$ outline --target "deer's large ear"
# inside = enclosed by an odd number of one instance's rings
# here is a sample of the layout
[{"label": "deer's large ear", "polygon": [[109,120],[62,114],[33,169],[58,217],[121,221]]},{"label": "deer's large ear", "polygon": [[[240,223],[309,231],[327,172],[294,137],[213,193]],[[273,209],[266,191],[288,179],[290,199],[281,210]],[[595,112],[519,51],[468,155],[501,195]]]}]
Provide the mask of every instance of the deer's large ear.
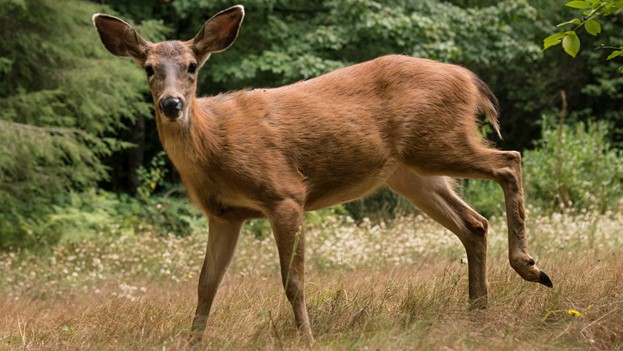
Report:
[{"label": "deer's large ear", "polygon": [[131,57],[138,61],[142,61],[146,59],[147,50],[151,43],[142,38],[127,22],[113,16],[102,14],[95,14],[92,19],[95,26],[99,34],[101,40],[105,47],[114,55],[124,57]]},{"label": "deer's large ear", "polygon": [[205,22],[202,28],[190,42],[195,53],[200,60],[204,60],[209,54],[223,51],[230,47],[237,37],[242,22],[244,17],[244,7],[241,5],[236,5],[218,13]]}]

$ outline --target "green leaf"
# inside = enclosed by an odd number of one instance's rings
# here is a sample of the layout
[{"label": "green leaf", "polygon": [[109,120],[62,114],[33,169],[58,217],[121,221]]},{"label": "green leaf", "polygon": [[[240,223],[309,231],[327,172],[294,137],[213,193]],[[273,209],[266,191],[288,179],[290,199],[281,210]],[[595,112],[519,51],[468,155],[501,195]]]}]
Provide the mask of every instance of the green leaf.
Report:
[{"label": "green leaf", "polygon": [[601,27],[600,23],[595,20],[591,19],[590,19],[585,22],[585,28],[587,32],[594,36],[597,36],[601,31]]},{"label": "green leaf", "polygon": [[622,56],[623,52],[623,50],[614,50],[607,58],[607,60],[610,60],[616,57],[621,56]]},{"label": "green leaf", "polygon": [[614,3],[608,3],[601,12],[602,15],[604,16],[608,16],[616,12],[620,9],[623,8],[623,6],[618,5]]},{"label": "green leaf", "polygon": [[570,32],[566,32],[566,36],[563,38],[562,43],[563,49],[564,49],[566,53],[575,58],[580,48],[580,41],[577,35],[574,31],[568,31]]},{"label": "green leaf", "polygon": [[592,7],[592,5],[585,1],[571,1],[567,3],[566,2],[565,6],[573,8],[583,9]]},{"label": "green leaf", "polygon": [[565,37],[565,33],[556,33],[551,35],[544,39],[544,49],[560,44],[561,40]]},{"label": "green leaf", "polygon": [[557,27],[561,27],[569,24],[578,25],[581,23],[580,19],[576,18],[573,18],[575,19],[569,21],[558,24]]}]

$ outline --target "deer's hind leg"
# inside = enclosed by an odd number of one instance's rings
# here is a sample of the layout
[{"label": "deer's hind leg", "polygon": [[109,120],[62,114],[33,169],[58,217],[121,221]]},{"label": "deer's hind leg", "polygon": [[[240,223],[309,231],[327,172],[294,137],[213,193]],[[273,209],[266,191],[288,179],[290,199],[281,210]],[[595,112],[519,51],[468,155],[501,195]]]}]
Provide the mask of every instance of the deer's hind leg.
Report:
[{"label": "deer's hind leg", "polygon": [[490,179],[501,185],[504,193],[508,226],[509,260],[512,267],[522,278],[528,281],[538,282],[549,287],[553,286],[549,277],[535,265],[535,260],[529,255],[526,234],[524,200],[523,196],[521,158],[520,153],[515,151],[503,151],[487,148],[474,138],[452,138],[437,147],[415,150],[408,158],[410,167],[420,174],[433,175],[443,175],[461,178],[471,178]]},{"label": "deer's hind leg", "polygon": [[310,324],[305,300],[304,283],[304,255],[305,239],[303,229],[303,205],[294,199],[286,199],[275,204],[267,214],[272,227],[279,254],[282,280],[286,295],[292,306],[297,327],[307,339],[309,343],[313,342],[313,336]]},{"label": "deer's hind leg", "polygon": [[446,177],[440,176],[420,176],[407,167],[402,167],[386,182],[392,190],[406,198],[422,211],[458,236],[466,250],[468,261],[469,295],[470,303],[473,308],[485,308],[487,304],[487,289],[486,264],[487,234],[488,224],[487,220],[472,209],[454,193]]}]

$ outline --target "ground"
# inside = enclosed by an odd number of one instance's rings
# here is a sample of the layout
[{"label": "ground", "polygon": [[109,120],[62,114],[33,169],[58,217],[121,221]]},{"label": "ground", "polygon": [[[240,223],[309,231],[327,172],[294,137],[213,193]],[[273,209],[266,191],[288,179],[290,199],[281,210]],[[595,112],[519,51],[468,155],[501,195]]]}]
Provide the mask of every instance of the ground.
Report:
[{"label": "ground", "polygon": [[544,216],[529,212],[530,251],[554,282],[554,289],[523,281],[508,265],[505,222],[493,217],[489,237],[489,308],[484,311],[470,311],[467,300],[467,268],[460,241],[436,224],[421,216],[401,218],[383,227],[366,222],[359,225],[335,217],[307,229],[307,303],[316,342],[309,346],[295,331],[292,313],[281,287],[275,245],[271,237],[259,240],[246,232],[242,238],[234,260],[217,296],[203,342],[194,348],[187,344],[189,329],[196,301],[197,278],[207,234],[201,233],[185,238],[171,237],[157,238],[147,232],[117,233],[97,241],[62,244],[48,255],[0,254],[0,350],[162,350],[195,349],[240,350],[412,350],[416,349],[489,350],[623,350],[623,234],[623,215],[584,213]]}]

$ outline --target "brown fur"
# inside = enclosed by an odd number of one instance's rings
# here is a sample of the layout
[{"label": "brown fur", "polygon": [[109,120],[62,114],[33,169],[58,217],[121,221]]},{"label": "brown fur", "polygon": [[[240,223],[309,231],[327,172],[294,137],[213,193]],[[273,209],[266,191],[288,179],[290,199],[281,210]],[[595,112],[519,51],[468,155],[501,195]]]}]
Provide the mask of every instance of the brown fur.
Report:
[{"label": "brown fur", "polygon": [[[539,282],[541,271],[531,262],[526,243],[519,153],[499,151],[486,146],[477,134],[477,112],[484,111],[499,135],[497,99],[480,79],[463,67],[412,57],[392,55],[340,69],[317,78],[274,89],[255,89],[196,99],[196,75],[186,71],[192,63],[202,65],[211,53],[225,50],[235,39],[244,13],[240,5],[221,12],[208,21],[193,41],[146,42],[124,22],[105,15],[94,16],[94,22],[107,48],[116,55],[133,57],[142,67],[151,66],[156,73],[148,79],[155,103],[157,125],[161,142],[179,172],[191,198],[209,217],[210,229],[208,247],[199,285],[199,301],[193,327],[194,339],[201,339],[215,293],[233,253],[242,223],[249,218],[266,217],[270,220],[279,251],[284,287],[294,309],[297,325],[312,340],[312,335],[304,300],[304,237],[301,231],[304,211],[313,210],[359,198],[386,184],[457,235],[466,247],[469,263],[469,295],[474,307],[485,307],[487,295],[486,268],[487,221],[468,206],[455,194],[445,176],[484,178],[498,182],[504,189],[508,219],[511,266],[525,279]],[[166,117],[157,103],[167,97],[177,97],[185,104],[180,116]]]}]

